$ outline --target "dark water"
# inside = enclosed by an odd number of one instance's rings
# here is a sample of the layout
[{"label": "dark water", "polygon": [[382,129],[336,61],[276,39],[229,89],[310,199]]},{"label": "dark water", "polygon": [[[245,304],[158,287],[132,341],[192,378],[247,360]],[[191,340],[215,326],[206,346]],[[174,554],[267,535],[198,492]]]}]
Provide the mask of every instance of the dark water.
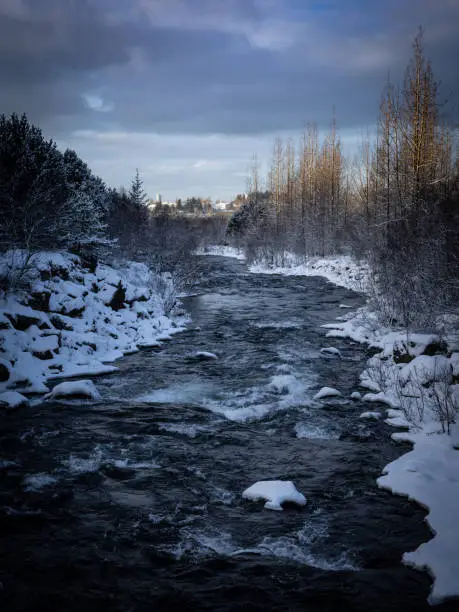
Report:
[{"label": "dark water", "polygon": [[[203,257],[204,279],[198,296],[184,300],[193,318],[189,329],[155,351],[148,349],[119,361],[120,372],[95,380],[104,401],[45,404],[4,417],[0,434],[0,611],[193,610],[427,611],[430,577],[400,564],[401,554],[430,538],[423,511],[414,504],[378,489],[375,480],[384,466],[404,450],[390,440],[390,429],[382,423],[358,420],[364,405],[343,399],[317,404],[311,397],[323,385],[338,387],[346,397],[355,389],[367,355],[362,347],[342,340],[327,339],[320,325],[342,314],[340,303],[358,306],[362,298],[321,279],[249,275],[238,261]],[[242,490],[261,479],[290,479],[308,499],[307,507],[274,512],[241,499]],[[337,346],[343,354],[342,360],[323,358],[318,350],[327,345]],[[215,351],[219,360],[200,361],[193,357],[195,351]],[[458,610],[452,601],[436,610]]]}]

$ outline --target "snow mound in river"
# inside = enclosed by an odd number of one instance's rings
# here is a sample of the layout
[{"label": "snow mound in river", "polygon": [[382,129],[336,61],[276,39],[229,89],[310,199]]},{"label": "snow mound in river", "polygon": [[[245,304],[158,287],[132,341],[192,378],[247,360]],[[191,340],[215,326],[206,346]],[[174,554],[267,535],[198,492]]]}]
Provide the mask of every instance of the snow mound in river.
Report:
[{"label": "snow mound in river", "polygon": [[258,481],[242,493],[242,498],[254,501],[262,500],[266,500],[264,507],[267,509],[282,511],[282,503],[289,502],[302,506],[306,505],[306,497],[298,491],[292,481],[287,481],[275,480],[273,481]]}]

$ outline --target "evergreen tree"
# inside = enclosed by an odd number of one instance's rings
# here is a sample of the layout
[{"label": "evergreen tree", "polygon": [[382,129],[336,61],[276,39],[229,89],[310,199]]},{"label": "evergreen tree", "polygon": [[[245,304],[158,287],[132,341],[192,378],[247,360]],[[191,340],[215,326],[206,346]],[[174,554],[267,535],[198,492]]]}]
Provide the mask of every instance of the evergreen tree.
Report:
[{"label": "evergreen tree", "polygon": [[140,210],[141,209],[146,206],[147,200],[147,196],[143,188],[143,181],[140,176],[138,168],[136,169],[136,173],[134,178],[131,184],[131,187],[129,192],[129,196],[134,207]]}]

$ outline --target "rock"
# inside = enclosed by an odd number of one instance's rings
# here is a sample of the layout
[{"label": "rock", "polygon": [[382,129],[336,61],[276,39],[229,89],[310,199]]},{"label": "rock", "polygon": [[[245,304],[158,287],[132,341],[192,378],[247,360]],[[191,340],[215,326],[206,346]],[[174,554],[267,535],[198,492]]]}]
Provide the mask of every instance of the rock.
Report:
[{"label": "rock", "polygon": [[120,280],[114,293],[108,305],[115,311],[117,311],[124,307],[124,305],[126,298],[126,290],[123,286],[121,280]]},{"label": "rock", "polygon": [[51,350],[47,350],[45,351],[33,351],[32,354],[35,357],[41,360],[49,360],[54,358],[54,356]]},{"label": "rock", "polygon": [[72,331],[74,330],[73,326],[60,315],[58,314],[53,314],[50,318],[52,324],[55,328],[59,330]]},{"label": "rock", "polygon": [[14,328],[20,331],[25,331],[33,325],[37,325],[37,326],[41,323],[41,319],[37,317],[34,317],[21,314],[15,314],[5,313],[6,317],[10,320]]},{"label": "rock", "polygon": [[28,301],[28,305],[32,308],[40,311],[49,312],[49,305],[50,301],[51,293],[50,291],[43,291],[39,292],[35,292],[31,294]]},{"label": "rock", "polygon": [[444,355],[448,354],[448,347],[447,343],[443,340],[438,339],[437,341],[433,341],[428,344],[425,348],[422,354],[427,356]]},{"label": "rock", "polygon": [[11,364],[7,361],[0,359],[0,383],[5,382],[6,382],[10,379],[11,375]]}]

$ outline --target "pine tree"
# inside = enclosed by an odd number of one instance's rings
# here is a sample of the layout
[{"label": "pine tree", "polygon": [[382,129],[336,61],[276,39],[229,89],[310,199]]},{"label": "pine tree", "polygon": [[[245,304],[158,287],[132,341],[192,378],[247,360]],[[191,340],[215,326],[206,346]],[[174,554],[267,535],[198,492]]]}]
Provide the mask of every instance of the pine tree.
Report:
[{"label": "pine tree", "polygon": [[136,173],[134,178],[131,184],[131,187],[129,192],[129,196],[134,207],[140,210],[146,206],[147,200],[147,196],[143,188],[143,181],[140,176],[139,170],[136,168]]}]

